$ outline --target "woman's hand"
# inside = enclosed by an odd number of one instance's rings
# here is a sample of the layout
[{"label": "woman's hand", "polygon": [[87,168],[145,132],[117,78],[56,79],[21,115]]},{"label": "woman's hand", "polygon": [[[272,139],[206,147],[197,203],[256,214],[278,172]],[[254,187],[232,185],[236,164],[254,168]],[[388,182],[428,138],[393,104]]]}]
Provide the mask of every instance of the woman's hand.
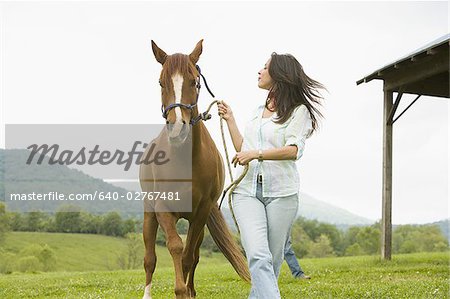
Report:
[{"label": "woman's hand", "polygon": [[258,151],[254,150],[250,151],[246,151],[235,153],[237,154],[233,157],[232,162],[234,165],[235,168],[237,164],[241,165],[245,165],[249,163],[251,160],[259,158],[258,157]]},{"label": "woman's hand", "polygon": [[219,114],[224,120],[228,121],[228,120],[233,118],[233,113],[229,105],[227,105],[224,101],[220,101],[219,103],[218,101],[218,108]]}]

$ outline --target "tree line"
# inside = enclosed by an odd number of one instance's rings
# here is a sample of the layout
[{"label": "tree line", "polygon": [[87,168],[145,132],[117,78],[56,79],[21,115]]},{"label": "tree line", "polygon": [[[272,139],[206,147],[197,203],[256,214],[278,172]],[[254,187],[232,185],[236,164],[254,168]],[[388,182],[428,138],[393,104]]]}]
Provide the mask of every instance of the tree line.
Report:
[{"label": "tree line", "polygon": [[125,237],[128,233],[140,231],[141,221],[133,218],[125,219],[116,211],[109,212],[103,215],[92,214],[73,206],[63,206],[54,214],[45,213],[40,211],[36,211],[24,213],[12,212],[4,212],[3,221],[3,225],[13,231],[44,232],[76,233],[97,234],[120,237]]},{"label": "tree line", "polygon": [[[335,225],[307,219],[303,218],[299,218],[294,223],[291,232],[292,247],[298,258],[315,258],[339,256],[347,256],[370,255],[380,254],[381,242],[381,224],[378,222],[369,226],[352,226],[346,229],[339,229]],[[449,242],[437,225],[401,225],[393,228],[393,253],[403,253],[426,252],[445,251],[449,250]],[[207,230],[201,247],[210,251],[219,251]],[[163,234],[158,237],[163,241]],[[239,242],[239,237],[235,236],[237,241]]]},{"label": "tree line", "polygon": [[[380,254],[381,244],[381,226],[380,221],[370,226],[352,226],[345,230],[340,230],[335,225],[301,218],[294,223],[292,230],[292,234],[293,248],[298,257],[320,257],[343,256],[371,255]],[[437,225],[400,225],[393,228],[392,245],[393,253],[403,253],[424,252],[445,251],[449,250],[449,242]]]},{"label": "tree line", "polygon": [[[6,212],[4,205],[0,202],[0,246],[7,230],[18,231],[99,234],[111,236],[129,238],[129,234],[142,232],[142,220],[133,218],[125,219],[117,212],[112,212],[102,215],[91,214],[72,206],[61,207],[55,214],[50,214],[36,211],[26,213]],[[380,253],[381,227],[379,222],[369,226],[353,226],[344,230],[338,228],[334,225],[304,218],[299,218],[293,225],[291,233],[293,248],[298,257],[307,258],[339,256],[372,255]],[[405,253],[439,251],[449,250],[449,243],[439,227],[434,225],[402,225],[394,228],[393,233],[393,253]],[[206,228],[202,247],[207,252],[219,251]],[[182,218],[177,224],[177,229],[180,234],[187,234],[188,222]],[[163,232],[159,229],[156,241],[158,245],[165,246],[165,240]],[[239,235],[234,236],[239,243]],[[131,264],[135,264],[134,260]]]}]

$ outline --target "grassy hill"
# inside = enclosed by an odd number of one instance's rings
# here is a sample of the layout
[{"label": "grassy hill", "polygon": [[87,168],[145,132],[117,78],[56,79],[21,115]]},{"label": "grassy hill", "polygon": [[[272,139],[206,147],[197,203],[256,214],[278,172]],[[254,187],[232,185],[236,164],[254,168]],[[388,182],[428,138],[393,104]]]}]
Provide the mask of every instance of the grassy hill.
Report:
[{"label": "grassy hill", "polygon": [[117,262],[118,254],[122,252],[126,249],[126,242],[124,238],[109,237],[100,235],[78,234],[50,233],[12,232],[6,236],[5,244],[2,247],[9,252],[17,253],[22,249],[31,244],[47,244],[54,250],[56,259],[56,271],[89,271],[94,270],[98,271],[105,270],[115,270],[119,269]]},{"label": "grassy hill", "polygon": [[[41,245],[46,244],[54,251],[56,259],[56,264],[55,271],[99,271],[120,270],[117,260],[120,254],[126,252],[127,242],[125,238],[112,237],[100,235],[84,234],[51,233],[31,232],[11,232],[7,234],[5,242],[0,248],[7,252],[18,253],[24,248],[32,244],[37,244]],[[170,255],[165,247],[157,246],[158,263],[158,267],[172,267],[172,262]],[[215,253],[209,257],[205,257],[209,263],[226,263],[225,258],[219,253]],[[138,252],[139,268],[142,264],[144,253],[144,245],[141,241],[137,250]]]},{"label": "grassy hill", "polygon": [[[430,253],[395,255],[391,262],[383,262],[374,256],[317,259],[301,259],[302,266],[313,278],[309,281],[298,281],[291,277],[285,263],[280,274],[280,289],[282,298],[292,299],[305,298],[440,298],[449,298],[449,268],[450,254],[446,253]],[[139,298],[143,295],[145,276],[143,269],[130,271],[53,273],[0,275],[0,298]],[[197,299],[247,298],[250,286],[241,281],[226,262],[202,257],[196,273]],[[159,258],[154,278],[152,294],[154,299],[165,298],[173,298],[173,269]]]}]

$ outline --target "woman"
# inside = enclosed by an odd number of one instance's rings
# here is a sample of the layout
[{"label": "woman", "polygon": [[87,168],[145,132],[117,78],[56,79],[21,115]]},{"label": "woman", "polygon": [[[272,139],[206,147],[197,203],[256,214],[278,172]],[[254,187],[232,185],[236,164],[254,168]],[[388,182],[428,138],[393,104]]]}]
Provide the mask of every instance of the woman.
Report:
[{"label": "woman", "polygon": [[[248,173],[233,192],[233,207],[240,230],[242,243],[246,253],[252,280],[252,288],[249,298],[280,298],[277,280],[284,255],[284,248],[289,231],[297,213],[298,201],[299,177],[295,163],[302,156],[306,140],[318,127],[318,118],[322,116],[316,107],[322,98],[317,89],[324,89],[323,85],[307,76],[299,62],[291,54],[281,55],[273,53],[262,70],[258,72],[258,86],[269,91],[265,104],[258,107],[251,117],[242,136],[237,126],[230,106],[223,102],[218,105],[219,113],[226,120],[236,152],[232,162],[235,166],[249,164]],[[242,173],[243,168],[239,168],[237,176]]]}]

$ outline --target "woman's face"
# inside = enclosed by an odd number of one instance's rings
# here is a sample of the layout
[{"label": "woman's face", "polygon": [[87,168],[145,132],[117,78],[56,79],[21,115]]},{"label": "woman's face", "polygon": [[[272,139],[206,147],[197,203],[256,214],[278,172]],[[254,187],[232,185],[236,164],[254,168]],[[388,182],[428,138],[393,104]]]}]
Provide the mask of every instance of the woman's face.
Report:
[{"label": "woman's face", "polygon": [[258,72],[258,87],[259,87],[263,89],[269,90],[273,84],[273,81],[270,75],[269,74],[269,66],[271,58],[266,63],[263,69]]}]

